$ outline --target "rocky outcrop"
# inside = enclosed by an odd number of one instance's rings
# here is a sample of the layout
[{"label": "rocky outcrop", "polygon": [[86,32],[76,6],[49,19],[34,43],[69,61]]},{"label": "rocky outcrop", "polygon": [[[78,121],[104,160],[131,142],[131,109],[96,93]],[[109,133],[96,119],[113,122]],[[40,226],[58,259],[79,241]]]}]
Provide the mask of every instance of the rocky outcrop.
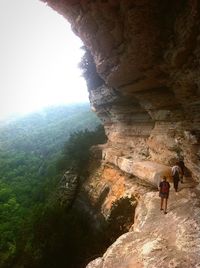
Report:
[{"label": "rocky outcrop", "polygon": [[107,162],[113,163],[113,157],[117,159],[122,156],[127,159],[131,158],[135,161],[149,160],[166,165],[170,165],[177,159],[181,158],[192,173],[194,179],[199,180],[200,168],[200,150],[199,146],[200,134],[200,96],[199,83],[200,35],[199,31],[200,13],[199,0],[173,1],[154,1],[148,0],[114,1],[110,0],[104,1],[75,0],[71,1],[61,0],[43,0],[66,17],[71,24],[74,31],[83,41],[92,54],[96,65],[97,72],[104,82],[100,87],[90,89],[90,100],[93,107],[104,123],[108,138],[108,142],[104,155]]},{"label": "rocky outcrop", "polygon": [[[137,214],[132,232],[124,235],[112,246],[102,258],[94,261],[87,267],[196,267],[200,265],[198,242],[199,240],[197,224],[199,220],[198,197],[198,189],[183,189],[177,198],[173,193],[171,211],[164,217],[159,214],[157,194],[151,191],[149,187],[142,188],[134,186],[125,179],[123,173],[150,183],[155,186],[163,175],[169,176],[169,167],[178,159],[183,160],[191,176],[190,180],[200,181],[200,45],[200,2],[196,0],[171,0],[167,1],[151,0],[95,0],[43,0],[60,13],[71,23],[73,31],[79,36],[90,51],[96,66],[96,75],[102,83],[97,83],[89,89],[91,105],[103,122],[108,139],[107,143],[102,149],[102,157],[104,165],[100,167],[99,174],[90,178],[86,187],[94,205],[102,190],[105,195],[101,204],[101,210],[104,215],[108,215],[113,201],[127,194],[139,196]],[[105,187],[109,187],[109,191],[104,191]],[[176,233],[176,225],[180,227]],[[118,257],[120,253],[120,263]]]},{"label": "rocky outcrop", "polygon": [[90,263],[87,268],[114,268],[141,268],[145,267],[152,268],[161,268],[176,267],[187,268],[198,267],[200,263],[200,252],[199,248],[200,238],[199,232],[200,220],[199,215],[200,211],[199,206],[199,190],[192,190],[184,188],[180,191],[177,197],[173,191],[171,194],[169,201],[169,212],[167,215],[163,215],[159,209],[159,199],[157,193],[151,192],[147,193],[138,207],[136,213],[137,220],[135,225],[132,230],[122,236],[110,247],[108,249],[101,259],[99,258]]},{"label": "rocky outcrop", "polygon": [[79,179],[76,173],[71,169],[72,170],[67,170],[64,174],[59,184],[59,186],[56,193],[57,199],[61,206],[67,208],[71,206],[72,206],[74,200],[75,200],[77,192],[79,181]]},{"label": "rocky outcrop", "polygon": [[[137,202],[135,213],[132,214],[132,223],[129,227],[129,231],[115,241],[102,256],[88,264],[87,268],[140,268],[145,267],[152,268],[179,267],[188,268],[197,267],[200,263],[200,252],[199,248],[200,236],[199,228],[200,224],[199,193],[199,188],[196,184],[191,182],[191,178],[184,177],[184,183],[179,185],[179,192],[175,193],[172,182],[168,204],[168,214],[165,215],[160,209],[160,199],[158,195],[158,189],[150,183],[133,176],[131,176],[112,165],[108,164],[104,164],[93,170],[89,179],[85,184],[84,188],[89,195],[93,207],[108,219],[113,205],[117,200],[128,197]],[[117,227],[120,223],[116,218]]]}]

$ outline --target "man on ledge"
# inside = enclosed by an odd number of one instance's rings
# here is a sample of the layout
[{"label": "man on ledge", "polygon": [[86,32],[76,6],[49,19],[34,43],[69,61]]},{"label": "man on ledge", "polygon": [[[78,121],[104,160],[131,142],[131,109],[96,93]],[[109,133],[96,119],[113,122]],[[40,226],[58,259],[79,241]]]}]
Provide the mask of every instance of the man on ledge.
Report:
[{"label": "man on ledge", "polygon": [[172,168],[171,170],[172,174],[173,181],[175,192],[178,192],[178,186],[180,179],[182,184],[183,182],[183,173],[181,168],[179,162],[176,162],[176,163]]},{"label": "man on ledge", "polygon": [[163,202],[164,204],[164,214],[167,214],[167,203],[169,195],[170,185],[168,181],[167,181],[165,176],[164,175],[163,180],[164,181],[160,182],[159,187],[159,195],[161,199],[160,209],[162,212],[163,208]]}]

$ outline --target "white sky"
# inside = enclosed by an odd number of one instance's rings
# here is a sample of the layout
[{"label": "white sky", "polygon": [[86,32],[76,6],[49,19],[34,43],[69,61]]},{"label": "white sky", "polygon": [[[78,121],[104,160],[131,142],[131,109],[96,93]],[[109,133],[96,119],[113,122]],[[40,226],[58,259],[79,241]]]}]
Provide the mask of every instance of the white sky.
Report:
[{"label": "white sky", "polygon": [[81,49],[82,43],[72,32],[69,24],[63,17],[38,0],[0,0],[0,119],[14,113],[25,113],[33,111],[49,105],[54,105],[72,102],[88,101],[88,95],[85,82],[81,76],[81,72],[77,66],[83,53]]}]

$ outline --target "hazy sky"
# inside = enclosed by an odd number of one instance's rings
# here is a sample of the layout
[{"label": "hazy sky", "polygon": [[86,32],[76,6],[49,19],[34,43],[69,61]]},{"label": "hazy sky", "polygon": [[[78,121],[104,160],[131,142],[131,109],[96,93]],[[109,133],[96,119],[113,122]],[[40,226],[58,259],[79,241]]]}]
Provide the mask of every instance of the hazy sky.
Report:
[{"label": "hazy sky", "polygon": [[38,0],[0,0],[0,75],[0,120],[6,116],[15,113],[22,113],[29,112],[48,105],[54,105],[76,101],[83,101],[88,100],[88,95],[84,79],[81,76],[81,72],[77,66],[83,53],[81,49],[82,43],[72,32],[69,24],[63,17]]}]

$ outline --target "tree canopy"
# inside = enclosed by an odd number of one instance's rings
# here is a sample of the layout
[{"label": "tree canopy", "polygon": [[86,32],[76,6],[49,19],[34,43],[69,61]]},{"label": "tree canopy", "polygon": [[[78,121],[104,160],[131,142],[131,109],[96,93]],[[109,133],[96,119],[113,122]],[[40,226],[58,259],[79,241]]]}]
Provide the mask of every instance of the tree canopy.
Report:
[{"label": "tree canopy", "polygon": [[[93,138],[96,129],[100,123],[96,116],[91,112],[88,104],[81,104],[65,106],[48,108],[39,113],[32,114],[28,116],[1,125],[0,128],[0,267],[12,267],[12,261],[21,254],[25,256],[23,261],[29,263],[23,267],[27,267],[32,261],[37,266],[42,257],[37,254],[45,254],[40,247],[35,241],[37,241],[37,236],[42,234],[40,230],[44,224],[46,227],[45,216],[52,223],[50,218],[54,219],[54,216],[59,212],[66,216],[63,211],[54,211],[57,202],[54,199],[53,205],[49,206],[62,173],[71,165],[76,165],[77,169],[82,170],[88,159],[89,146],[98,141],[98,138]],[[40,223],[39,227],[35,228],[38,223]],[[60,165],[62,161],[65,165]],[[44,220],[42,223],[40,219]]]}]

